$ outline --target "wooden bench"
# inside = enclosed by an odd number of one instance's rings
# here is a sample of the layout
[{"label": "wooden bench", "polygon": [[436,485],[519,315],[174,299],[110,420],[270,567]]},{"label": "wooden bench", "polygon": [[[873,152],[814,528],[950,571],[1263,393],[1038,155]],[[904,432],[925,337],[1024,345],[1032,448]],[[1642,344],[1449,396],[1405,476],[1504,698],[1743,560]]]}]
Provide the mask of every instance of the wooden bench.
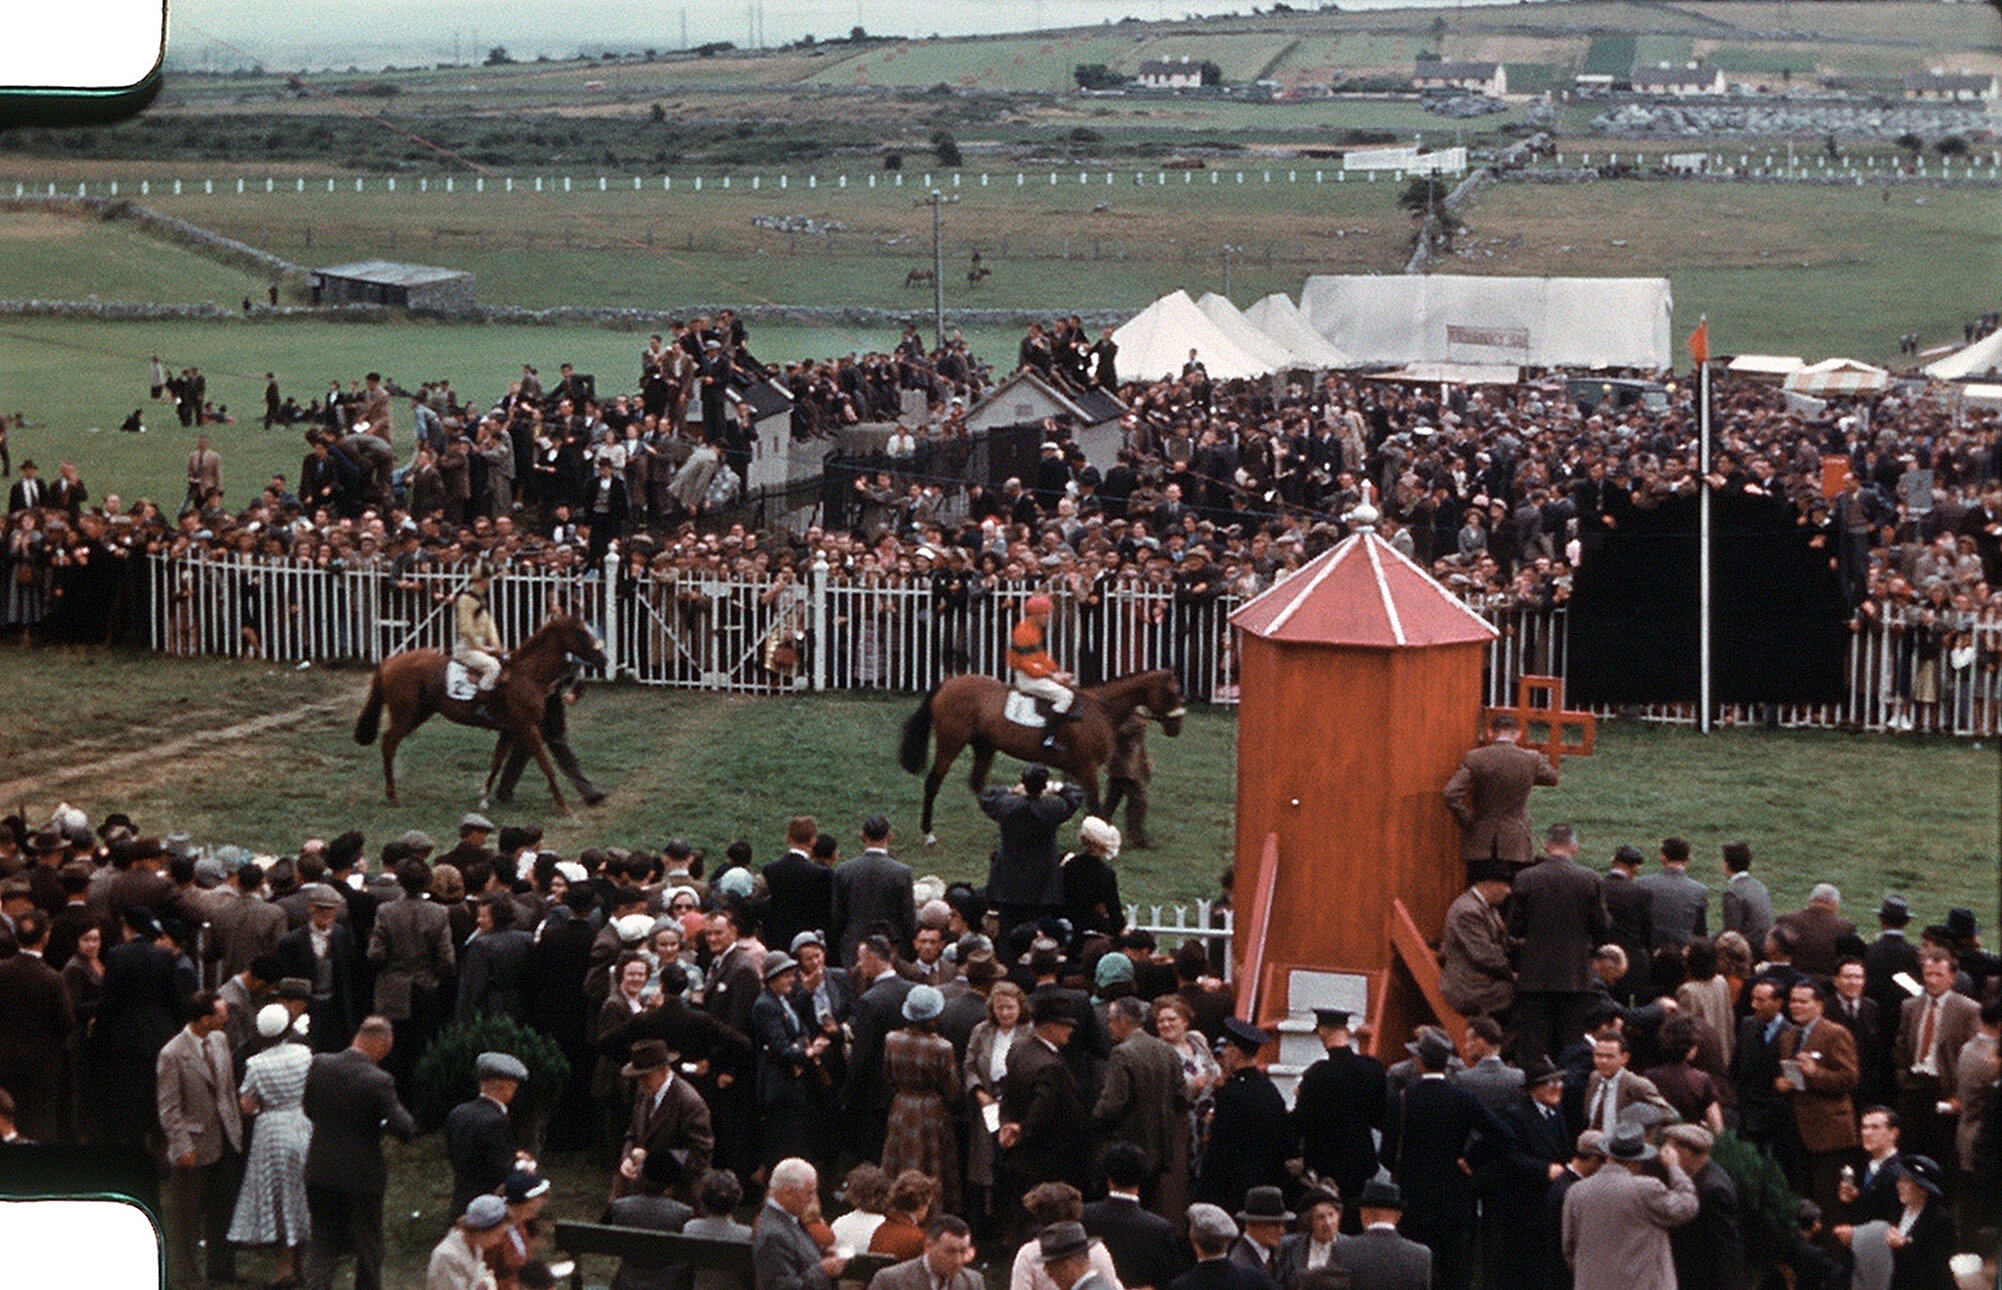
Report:
[{"label": "wooden bench", "polygon": [[[571,1277],[572,1290],[586,1290],[582,1255],[610,1256],[654,1268],[670,1265],[720,1272],[730,1277],[745,1290],[753,1290],[755,1280],[750,1241],[697,1236],[638,1228],[568,1221],[556,1223],[552,1247],[577,1261]],[[852,1259],[839,1280],[866,1286],[876,1273],[897,1261],[885,1254],[859,1254]]]}]

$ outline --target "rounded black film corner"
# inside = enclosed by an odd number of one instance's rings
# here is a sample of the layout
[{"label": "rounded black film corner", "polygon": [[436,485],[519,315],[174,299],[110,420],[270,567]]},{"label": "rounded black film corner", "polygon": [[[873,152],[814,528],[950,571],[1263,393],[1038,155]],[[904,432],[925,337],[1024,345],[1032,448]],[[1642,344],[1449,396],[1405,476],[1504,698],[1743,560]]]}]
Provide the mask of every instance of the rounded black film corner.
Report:
[{"label": "rounded black film corner", "polygon": [[136,1148],[23,1145],[0,1145],[0,1248],[8,1251],[6,1285],[32,1286],[74,1284],[80,1257],[88,1257],[90,1284],[117,1290],[152,1290],[165,1285],[165,1247],[160,1216],[158,1178],[151,1158]]},{"label": "rounded black film corner", "polygon": [[0,126],[55,126],[106,122],[133,115],[145,107],[159,91],[166,44],[167,0],[62,0],[61,4],[29,3],[11,8],[7,21],[7,39],[0,43]]}]

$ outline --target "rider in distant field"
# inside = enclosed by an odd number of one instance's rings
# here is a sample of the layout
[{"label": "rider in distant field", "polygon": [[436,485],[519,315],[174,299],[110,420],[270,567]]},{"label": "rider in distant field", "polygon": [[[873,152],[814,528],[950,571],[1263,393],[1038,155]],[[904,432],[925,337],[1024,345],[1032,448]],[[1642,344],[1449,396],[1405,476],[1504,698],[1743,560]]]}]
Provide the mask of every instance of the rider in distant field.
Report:
[{"label": "rider in distant field", "polygon": [[1075,695],[1069,687],[1076,678],[1060,669],[1046,647],[1046,628],[1054,607],[1049,596],[1039,594],[1029,597],[1024,607],[1024,618],[1013,627],[1007,658],[1014,687],[1017,691],[1048,702],[1052,713],[1050,727],[1043,738],[1043,747],[1050,752],[1060,754],[1063,750],[1057,738],[1057,730],[1063,722],[1073,719],[1072,711]]},{"label": "rider in distant field", "polygon": [[494,722],[488,699],[501,671],[505,652],[488,605],[491,575],[484,563],[476,566],[465,588],[455,598],[456,635],[452,658],[464,666],[476,681],[477,691],[474,702],[474,714],[490,725]]}]

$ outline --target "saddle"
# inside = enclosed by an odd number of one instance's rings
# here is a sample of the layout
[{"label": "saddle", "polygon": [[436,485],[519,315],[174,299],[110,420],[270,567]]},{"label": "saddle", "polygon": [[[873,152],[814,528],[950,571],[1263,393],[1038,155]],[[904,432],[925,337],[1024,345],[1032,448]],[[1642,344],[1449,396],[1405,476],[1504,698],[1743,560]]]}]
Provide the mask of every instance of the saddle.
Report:
[{"label": "saddle", "polygon": [[1011,723],[1030,729],[1043,729],[1049,725],[1054,715],[1054,708],[1048,700],[1018,691],[1010,691],[1004,702],[1004,718]]},{"label": "saddle", "polygon": [[476,683],[468,668],[463,664],[455,660],[448,660],[445,676],[445,693],[448,698],[457,701],[472,701],[478,693]]}]

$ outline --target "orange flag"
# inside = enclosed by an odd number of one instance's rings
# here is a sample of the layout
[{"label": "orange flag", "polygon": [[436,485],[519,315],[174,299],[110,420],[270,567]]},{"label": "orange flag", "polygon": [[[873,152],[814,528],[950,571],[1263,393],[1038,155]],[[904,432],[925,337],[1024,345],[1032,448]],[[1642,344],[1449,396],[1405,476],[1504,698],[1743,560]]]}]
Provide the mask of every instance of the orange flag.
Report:
[{"label": "orange flag", "polygon": [[1687,346],[1695,362],[1699,365],[1707,364],[1710,356],[1707,317],[1700,321],[1698,326],[1688,337]]}]

